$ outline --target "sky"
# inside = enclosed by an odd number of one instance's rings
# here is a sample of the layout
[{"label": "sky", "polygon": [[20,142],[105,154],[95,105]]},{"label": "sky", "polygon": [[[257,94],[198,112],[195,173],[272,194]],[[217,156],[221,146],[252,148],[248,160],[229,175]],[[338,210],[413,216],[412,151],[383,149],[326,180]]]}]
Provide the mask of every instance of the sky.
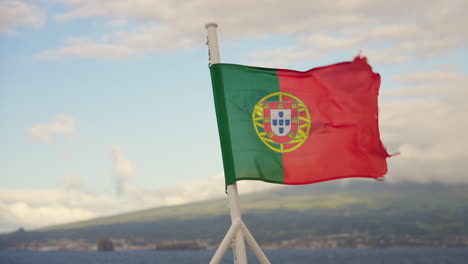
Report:
[{"label": "sky", "polygon": [[[223,170],[209,73],[205,23],[213,21],[218,22],[221,62],[301,70],[352,60],[357,55],[366,56],[373,69],[382,75],[379,103],[380,113],[379,122],[383,142],[390,153],[401,152],[390,159],[386,181],[439,181],[447,183],[468,183],[468,116],[468,30],[468,2],[463,0],[434,1],[430,0],[299,0],[295,1],[121,0],[0,0],[0,233],[23,227],[28,229],[152,207],[171,205],[224,196]],[[278,186],[270,183],[240,182],[240,194]]]}]

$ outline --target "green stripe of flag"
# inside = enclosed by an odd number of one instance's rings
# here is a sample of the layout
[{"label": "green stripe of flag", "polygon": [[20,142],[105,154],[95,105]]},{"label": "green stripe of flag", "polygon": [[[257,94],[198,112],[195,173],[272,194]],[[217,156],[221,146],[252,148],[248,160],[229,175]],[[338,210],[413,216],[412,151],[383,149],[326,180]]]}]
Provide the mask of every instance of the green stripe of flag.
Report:
[{"label": "green stripe of flag", "polygon": [[253,124],[252,115],[255,105],[264,97],[269,94],[280,91],[278,77],[275,70],[229,64],[215,64],[210,67],[217,118],[225,173],[226,185],[232,184],[237,180],[254,179],[277,183],[284,183],[283,163],[281,154],[270,150],[260,139],[257,135]]}]

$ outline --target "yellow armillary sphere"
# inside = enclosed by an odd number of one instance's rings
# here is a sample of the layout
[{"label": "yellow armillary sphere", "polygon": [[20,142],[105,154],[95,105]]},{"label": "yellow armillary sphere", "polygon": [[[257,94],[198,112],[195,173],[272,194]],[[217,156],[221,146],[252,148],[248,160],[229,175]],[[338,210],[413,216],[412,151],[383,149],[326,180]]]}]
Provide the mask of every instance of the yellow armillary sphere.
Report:
[{"label": "yellow armillary sphere", "polygon": [[289,93],[280,92],[276,92],[263,97],[254,107],[252,117],[253,125],[258,136],[265,145],[272,150],[282,153],[286,153],[296,150],[305,142],[309,135],[311,122],[308,108],[299,98]]}]

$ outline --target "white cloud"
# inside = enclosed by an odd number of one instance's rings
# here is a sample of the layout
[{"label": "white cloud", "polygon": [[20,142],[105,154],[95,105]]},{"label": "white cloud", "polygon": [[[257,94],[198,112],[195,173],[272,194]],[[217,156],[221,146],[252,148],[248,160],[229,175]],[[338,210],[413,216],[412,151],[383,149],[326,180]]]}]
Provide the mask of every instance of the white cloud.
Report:
[{"label": "white cloud", "polygon": [[[383,95],[388,101],[381,103],[381,109],[380,121],[383,140],[389,147],[391,151],[400,151],[401,155],[389,159],[389,168],[390,173],[386,178],[392,181],[404,180],[421,181],[430,181],[434,180],[449,183],[468,182],[468,177],[466,173],[468,169],[468,154],[465,150],[468,146],[468,124],[466,120],[468,93],[468,75],[457,72],[415,72],[397,76],[394,79],[402,83],[406,88],[388,91]],[[408,99],[409,94],[413,99]]]},{"label": "white cloud", "polygon": [[102,215],[113,213],[118,205],[117,201],[111,197],[90,192],[84,192],[79,190],[65,189],[31,190],[23,189],[0,189],[0,232],[12,230],[16,229],[20,227],[31,228],[64,223],[92,218]]},{"label": "white cloud", "polygon": [[32,225],[37,226],[41,226],[65,223],[79,220],[88,219],[96,216],[96,214],[87,210],[76,208],[69,208],[62,206],[47,205],[36,207],[32,207],[26,203],[16,202],[12,204],[6,205],[0,203],[0,209],[2,214],[6,212],[7,217],[3,220],[7,223],[16,223],[14,225],[28,227]]},{"label": "white cloud", "polygon": [[393,79],[397,81],[402,82],[413,84],[418,83],[432,83],[436,82],[439,84],[458,85],[462,85],[468,81],[468,76],[460,72],[453,71],[445,72],[438,71],[436,72],[414,72],[396,76]]},{"label": "white cloud", "polygon": [[[422,98],[427,97],[431,98],[438,97],[438,100],[444,99],[459,100],[464,98],[468,99],[466,96],[467,92],[468,75],[464,74],[461,72],[455,70],[453,71],[444,71],[422,72],[413,72],[394,76],[392,79],[405,85],[405,87],[400,89],[387,90],[383,92],[384,96],[405,98]],[[457,111],[457,109],[453,109],[453,111]]]},{"label": "white cloud", "polygon": [[[88,1],[60,0],[69,10],[55,16],[56,20],[64,22],[76,19],[92,17],[106,17],[113,21],[135,21],[137,26],[129,32],[114,32],[112,40],[102,41],[99,37],[84,45],[69,44],[62,48],[46,51],[38,55],[38,58],[57,58],[63,56],[88,56],[110,58],[125,58],[148,52],[161,52],[191,48],[203,43],[206,34],[203,24],[210,21],[218,21],[220,39],[241,39],[275,35],[285,37],[296,43],[289,48],[298,52],[313,50],[312,59],[316,54],[325,55],[342,49],[365,50],[373,51],[373,45],[386,44],[387,53],[401,56],[399,60],[391,59],[395,56],[388,56],[378,60],[391,62],[408,60],[412,58],[429,58],[437,56],[466,45],[468,37],[456,30],[461,25],[468,24],[468,17],[462,12],[468,8],[468,2],[461,0],[453,0],[448,4],[437,0],[397,1],[374,0],[336,1],[297,1],[293,4],[286,1],[271,1],[267,4],[245,0],[227,2],[203,0],[199,1],[137,0],[131,2],[118,0],[100,1]],[[262,49],[263,58],[268,58],[267,49]],[[301,57],[292,54],[297,59],[308,60],[309,56]],[[254,53],[253,57],[258,60],[259,55]],[[101,52],[95,52],[98,46]],[[277,52],[273,48],[272,55]]]},{"label": "white cloud", "polygon": [[[330,31],[314,33],[305,32],[304,36],[297,39],[295,44],[283,49],[291,52],[284,52],[281,56],[283,61],[287,62],[282,67],[298,62],[309,61],[318,57],[325,57],[338,52],[347,51],[352,55],[358,51],[362,51],[362,55],[369,57],[372,63],[391,64],[397,64],[417,60],[425,60],[435,58],[449,53],[463,47],[468,44],[468,37],[451,31],[446,31],[445,27],[440,28],[441,32],[436,32],[426,29],[436,22],[429,19],[426,21],[420,21],[418,26],[412,23],[400,24],[386,24],[366,25],[355,28],[346,28],[340,31]],[[278,57],[278,50],[265,49],[260,51],[254,51],[251,55],[254,61],[261,61],[267,65],[270,63],[271,59]]]},{"label": "white cloud", "polygon": [[43,124],[35,124],[30,127],[28,131],[33,140],[40,142],[52,142],[53,136],[57,135],[61,135],[66,136],[69,138],[75,137],[76,133],[75,125],[76,121],[74,117],[63,115],[57,115],[51,123]]},{"label": "white cloud", "polygon": [[[64,223],[120,213],[155,207],[181,204],[209,199],[226,197],[224,190],[224,178],[222,173],[214,176],[193,180],[180,181],[172,186],[156,189],[142,188],[128,185],[125,195],[119,197],[111,195],[99,194],[92,191],[80,177],[69,175],[65,176],[60,182],[60,189],[35,190],[17,189],[0,189],[0,232],[13,230],[21,227],[34,228]],[[239,183],[239,193],[243,194],[276,187],[279,185],[250,181]]]},{"label": "white cloud", "polygon": [[64,190],[69,191],[89,192],[89,188],[86,185],[82,178],[74,175],[72,174],[68,174],[58,182],[59,186],[61,186]]},{"label": "white cloud", "polygon": [[[178,181],[175,185],[163,188],[155,189],[146,189],[130,187],[126,195],[126,200],[123,205],[134,209],[137,204],[146,205],[150,204],[154,206],[173,205],[181,204],[198,201],[216,198],[221,198],[226,196],[224,190],[224,174],[220,174],[200,179]],[[238,183],[239,193],[242,194],[269,189],[278,186],[273,184],[257,181],[242,181]]]},{"label": "white cloud", "polygon": [[12,0],[5,0],[0,3],[0,32],[7,33],[11,33],[15,32],[15,28],[20,26],[35,27],[40,27],[44,25],[45,21],[45,10],[43,9],[22,1]]},{"label": "white cloud", "polygon": [[128,24],[128,21],[125,19],[115,19],[111,21],[108,23],[112,26],[117,27],[124,26]]},{"label": "white cloud", "polygon": [[134,177],[134,171],[133,167],[131,163],[125,156],[123,148],[119,146],[115,146],[112,150],[112,156],[114,160],[114,171],[116,178],[116,192],[119,196],[125,194],[128,180]]},{"label": "white cloud", "polygon": [[51,50],[42,52],[34,57],[38,59],[46,59],[44,60],[55,59],[64,56],[92,57],[100,57],[104,58],[113,59],[126,58],[139,53],[136,49],[119,45],[114,45],[103,43],[89,43],[83,46],[77,45],[65,47],[61,49],[57,50]]},{"label": "white cloud", "polygon": [[107,34],[96,40],[81,38],[81,41],[77,43],[68,43],[68,45],[62,48],[43,51],[35,56],[38,59],[55,59],[66,56],[87,57],[97,57],[109,59],[122,59],[137,56],[151,51],[160,52],[174,52],[178,50],[185,50],[194,47],[194,45],[203,45],[203,38],[201,35],[196,38],[192,32],[185,36],[180,35],[179,29],[173,29],[167,26],[146,26],[131,32],[118,31],[111,34]]}]

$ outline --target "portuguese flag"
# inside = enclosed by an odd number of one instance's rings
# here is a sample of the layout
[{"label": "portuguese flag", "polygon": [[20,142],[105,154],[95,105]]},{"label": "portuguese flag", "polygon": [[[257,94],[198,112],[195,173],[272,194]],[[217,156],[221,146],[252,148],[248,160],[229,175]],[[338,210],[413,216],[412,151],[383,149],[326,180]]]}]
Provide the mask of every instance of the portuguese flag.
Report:
[{"label": "portuguese flag", "polygon": [[381,142],[378,126],[378,104],[377,100],[380,83],[380,75],[372,71],[365,58],[357,57],[352,61],[316,68],[303,72],[290,70],[262,68],[228,64],[213,64],[210,68],[224,166],[226,186],[240,180],[258,180],[275,183],[288,184],[306,184],[349,177],[382,178],[387,171],[386,159],[389,155]]}]

